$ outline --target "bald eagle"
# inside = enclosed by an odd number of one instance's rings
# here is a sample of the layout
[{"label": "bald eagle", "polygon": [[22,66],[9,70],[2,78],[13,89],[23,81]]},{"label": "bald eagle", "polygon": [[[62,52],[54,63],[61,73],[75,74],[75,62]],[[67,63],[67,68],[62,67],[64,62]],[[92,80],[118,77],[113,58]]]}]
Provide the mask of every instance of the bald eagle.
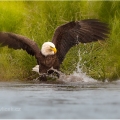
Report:
[{"label": "bald eagle", "polygon": [[8,46],[9,48],[18,49],[22,49],[26,51],[29,54],[35,57],[39,66],[38,66],[32,70],[37,71],[42,74],[41,76],[41,79],[46,80],[46,75],[47,75],[52,72],[48,70],[52,69],[51,68],[55,69],[59,71],[60,69],[60,63],[61,65],[65,57],[70,48],[77,44],[82,43],[87,43],[96,41],[100,40],[104,40],[108,37],[109,29],[107,24],[99,21],[98,19],[84,19],[86,20],[77,21],[73,21],[60,26],[56,29],[51,42],[44,42],[40,50],[38,46],[33,40],[31,40],[24,36],[8,32],[0,32],[0,42],[1,46]]}]

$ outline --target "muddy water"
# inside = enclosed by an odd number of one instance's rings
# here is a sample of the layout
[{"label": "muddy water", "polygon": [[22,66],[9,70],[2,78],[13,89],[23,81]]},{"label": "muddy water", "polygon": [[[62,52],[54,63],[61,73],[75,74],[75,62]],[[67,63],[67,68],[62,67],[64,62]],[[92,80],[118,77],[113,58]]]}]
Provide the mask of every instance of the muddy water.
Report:
[{"label": "muddy water", "polygon": [[93,81],[95,82],[86,82],[80,81],[82,82],[70,82],[62,84],[50,84],[42,83],[38,84],[34,83],[19,83],[21,82],[14,83],[16,82],[9,83],[1,82],[0,85],[0,118],[9,118],[13,119],[14,118],[18,119],[27,118],[45,118],[47,119],[52,118],[50,119],[65,118],[71,119],[80,118],[92,118],[90,119],[97,118],[108,118],[106,119],[115,118],[120,118],[120,81],[112,82],[113,83],[104,82],[106,83],[99,82]]}]

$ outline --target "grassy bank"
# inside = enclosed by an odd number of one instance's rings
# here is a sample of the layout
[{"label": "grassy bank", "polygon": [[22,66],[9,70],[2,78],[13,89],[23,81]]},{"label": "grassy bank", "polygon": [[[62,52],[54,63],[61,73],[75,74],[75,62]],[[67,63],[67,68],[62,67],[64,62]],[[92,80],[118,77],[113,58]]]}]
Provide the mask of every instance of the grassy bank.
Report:
[{"label": "grassy bank", "polygon": [[[81,44],[70,50],[63,64],[61,65],[61,69],[64,73],[69,74],[73,72],[76,68],[76,66],[79,60],[79,52],[81,57],[80,61],[80,65],[83,71],[87,73],[91,77],[101,80],[109,79],[110,80],[114,80],[119,79],[120,73],[120,48],[119,50],[120,42],[120,24],[119,20],[120,16],[120,1],[74,1],[76,2],[70,1],[48,1],[44,2],[40,1],[32,2],[24,2],[21,1],[17,2],[0,2],[0,31],[15,32],[13,33],[21,34],[30,38],[37,42],[40,48],[45,41],[50,41],[54,33],[55,28],[60,25],[73,20],[79,20],[89,18],[97,18],[104,22],[108,23],[111,29],[110,39],[109,37],[105,42],[101,42],[86,44],[87,45]],[[36,61],[34,57],[28,55],[25,51],[19,50],[16,51],[5,47],[0,49],[0,80],[21,79],[25,79],[34,76],[34,73],[31,71],[32,67],[36,65]]]}]

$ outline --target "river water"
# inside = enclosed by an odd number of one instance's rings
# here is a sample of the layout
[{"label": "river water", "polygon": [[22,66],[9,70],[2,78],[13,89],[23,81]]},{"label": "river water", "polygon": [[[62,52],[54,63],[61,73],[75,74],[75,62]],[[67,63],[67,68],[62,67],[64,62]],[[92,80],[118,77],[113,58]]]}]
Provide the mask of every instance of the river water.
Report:
[{"label": "river water", "polygon": [[57,84],[29,82],[0,82],[0,118],[5,119],[3,118],[9,119],[7,118],[16,119],[23,119],[21,118],[28,119],[34,118],[43,119],[43,118],[50,119],[66,119],[64,118],[71,119],[77,119],[75,118],[81,119],[86,118],[97,119],[101,118],[102,119],[114,119],[119,118],[120,120],[120,81],[108,82],[99,82],[93,79],[88,77],[84,74],[78,75],[79,74],[74,74],[71,76],[67,76],[63,79],[62,77],[59,81],[66,81],[65,82]]}]

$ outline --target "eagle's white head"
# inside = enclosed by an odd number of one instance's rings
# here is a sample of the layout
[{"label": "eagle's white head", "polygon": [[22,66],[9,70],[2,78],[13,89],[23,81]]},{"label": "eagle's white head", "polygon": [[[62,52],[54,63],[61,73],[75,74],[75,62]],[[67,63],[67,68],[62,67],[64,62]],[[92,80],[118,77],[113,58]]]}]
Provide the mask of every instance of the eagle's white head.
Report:
[{"label": "eagle's white head", "polygon": [[44,56],[53,55],[57,52],[57,51],[54,44],[51,42],[46,42],[42,45],[41,52]]}]

